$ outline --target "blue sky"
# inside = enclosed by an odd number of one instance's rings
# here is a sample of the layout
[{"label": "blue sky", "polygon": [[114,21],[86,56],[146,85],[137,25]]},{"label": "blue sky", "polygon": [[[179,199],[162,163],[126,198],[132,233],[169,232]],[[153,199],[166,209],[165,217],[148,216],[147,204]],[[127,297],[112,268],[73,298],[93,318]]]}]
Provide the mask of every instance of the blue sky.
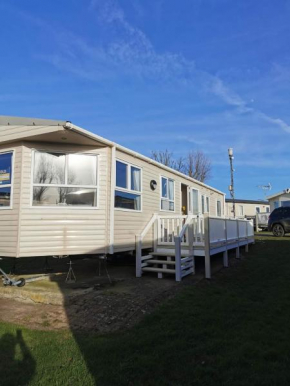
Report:
[{"label": "blue sky", "polygon": [[234,147],[236,197],[250,199],[263,198],[263,191],[256,186],[272,183],[274,193],[289,186],[290,92],[290,0],[284,0],[178,0],[75,0],[54,2],[2,0],[0,4],[1,46],[0,75],[0,114],[70,120],[76,124],[146,155],[155,149],[173,151],[177,157],[193,149],[203,150],[211,159],[213,167],[210,184],[225,192],[229,184],[228,147]]}]

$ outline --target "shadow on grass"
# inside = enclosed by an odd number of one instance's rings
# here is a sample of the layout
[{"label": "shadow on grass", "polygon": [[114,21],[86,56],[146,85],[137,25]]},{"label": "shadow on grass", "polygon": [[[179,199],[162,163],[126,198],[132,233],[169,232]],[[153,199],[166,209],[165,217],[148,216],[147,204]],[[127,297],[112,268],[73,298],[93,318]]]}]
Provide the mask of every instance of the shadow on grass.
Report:
[{"label": "shadow on grass", "polygon": [[0,358],[1,366],[2,370],[0,376],[0,381],[2,378],[3,383],[0,382],[0,384],[7,385],[13,385],[15,380],[15,374],[17,374],[17,386],[28,385],[33,377],[35,372],[36,363],[29,349],[24,340],[22,334],[22,332],[19,328],[16,333],[16,336],[10,333],[6,333],[1,337],[0,342]]},{"label": "shadow on grass", "polygon": [[[76,315],[70,303],[66,301],[65,306],[73,338],[83,358],[91,380],[84,379],[83,375],[76,375],[76,382],[62,384],[85,385],[135,385],[182,385],[211,386],[222,385],[241,386],[248,385],[255,386],[290,385],[289,363],[290,341],[289,335],[290,305],[289,279],[290,273],[290,243],[288,238],[278,239],[267,235],[268,239],[258,235],[256,244],[250,247],[250,252],[242,263],[232,264],[228,270],[222,270],[214,276],[212,281],[203,281],[197,286],[187,286],[174,298],[161,305],[157,311],[147,317],[139,324],[132,329],[112,334],[81,333],[73,328]],[[72,380],[72,372],[69,368],[61,379]],[[65,282],[59,284],[61,291],[65,292]],[[96,309],[91,309],[91,314],[95,313]],[[56,381],[56,375],[52,374],[52,378]]]}]

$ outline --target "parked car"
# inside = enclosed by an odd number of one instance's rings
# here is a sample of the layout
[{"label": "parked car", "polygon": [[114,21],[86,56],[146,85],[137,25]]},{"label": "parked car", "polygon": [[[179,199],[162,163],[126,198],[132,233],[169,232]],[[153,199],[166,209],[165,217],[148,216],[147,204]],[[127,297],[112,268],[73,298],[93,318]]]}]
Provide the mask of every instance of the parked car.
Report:
[{"label": "parked car", "polygon": [[277,237],[283,237],[286,233],[290,233],[290,207],[281,207],[276,209],[270,214],[268,222],[268,230],[273,232],[273,235]]}]

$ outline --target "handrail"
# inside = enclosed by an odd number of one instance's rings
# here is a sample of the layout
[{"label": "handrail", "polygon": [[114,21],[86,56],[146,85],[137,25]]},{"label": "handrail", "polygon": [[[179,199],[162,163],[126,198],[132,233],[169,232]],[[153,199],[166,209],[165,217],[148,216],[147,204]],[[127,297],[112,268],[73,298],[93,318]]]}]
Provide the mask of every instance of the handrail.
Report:
[{"label": "handrail", "polygon": [[180,232],[178,237],[181,239],[183,238],[185,233],[187,229],[189,224],[193,217],[189,215],[188,215],[184,224]]},{"label": "handrail", "polygon": [[154,222],[158,217],[158,214],[155,213],[152,217],[150,221],[149,221],[144,229],[140,235],[141,240],[145,237],[149,230],[152,226]]}]

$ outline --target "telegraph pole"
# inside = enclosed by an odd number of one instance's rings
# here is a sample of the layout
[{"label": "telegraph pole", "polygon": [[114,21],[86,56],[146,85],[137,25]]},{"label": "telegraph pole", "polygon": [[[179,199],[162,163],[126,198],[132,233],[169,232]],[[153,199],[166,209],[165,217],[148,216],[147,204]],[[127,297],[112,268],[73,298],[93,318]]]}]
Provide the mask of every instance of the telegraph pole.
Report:
[{"label": "telegraph pole", "polygon": [[234,159],[233,152],[233,148],[229,148],[228,151],[229,159],[230,163],[231,179],[231,184],[229,185],[229,189],[230,193],[233,203],[233,210],[232,210],[234,218],[236,217],[235,201],[234,184],[234,177],[233,160]]}]

